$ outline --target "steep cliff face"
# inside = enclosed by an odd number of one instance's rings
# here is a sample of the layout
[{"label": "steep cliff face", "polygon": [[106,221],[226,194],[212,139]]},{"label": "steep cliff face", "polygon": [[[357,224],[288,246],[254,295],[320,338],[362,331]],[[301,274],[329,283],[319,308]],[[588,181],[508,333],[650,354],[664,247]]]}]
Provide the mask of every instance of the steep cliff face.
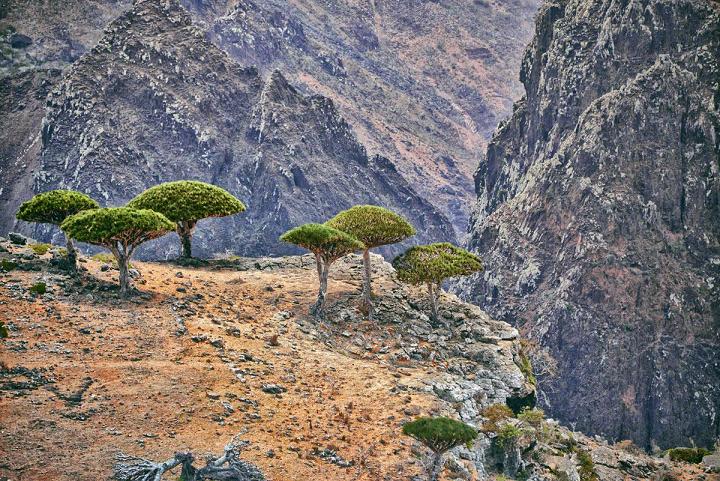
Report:
[{"label": "steep cliff face", "polygon": [[472,173],[477,163],[477,152],[483,149],[498,121],[509,114],[512,102],[522,94],[517,75],[523,49],[529,41],[538,0],[484,1],[451,0],[442,2],[423,0],[341,0],[329,2],[285,0],[187,0],[183,3],[205,24],[211,40],[245,65],[257,65],[262,74],[278,67],[305,91],[323,94],[336,100],[343,114],[356,129],[360,139],[370,150],[393,158],[401,172],[455,224],[460,232],[465,230],[472,197]]},{"label": "steep cliff face", "polygon": [[559,362],[560,374],[554,379],[543,379],[549,412],[584,430],[640,441],[644,445],[711,444],[720,433],[720,310],[718,279],[720,275],[720,92],[720,9],[717,3],[697,0],[616,2],[604,0],[547,1],[536,20],[537,33],[526,53],[521,74],[526,92],[510,119],[499,127],[476,174],[477,206],[471,225],[470,247],[484,256],[487,272],[461,283],[458,289],[495,315],[516,325],[551,349]]},{"label": "steep cliff face", "polygon": [[[75,64],[59,86],[52,90],[42,128],[42,152],[34,186],[36,192],[60,187],[80,189],[108,205],[120,205],[154,183],[183,178],[197,179],[223,186],[247,203],[249,211],[239,216],[205,222],[198,232],[197,252],[204,255],[225,250],[246,254],[287,253],[291,247],[279,244],[277,237],[289,227],[304,222],[325,220],[339,210],[358,203],[377,203],[398,210],[410,219],[420,233],[417,240],[454,238],[450,222],[428,203],[417,195],[387,158],[369,156],[328,98],[302,96],[277,71],[264,80],[255,69],[242,67],[205,39],[204,33],[192,25],[189,14],[174,1],[138,0],[131,10],[110,25],[96,47]],[[158,244],[153,253],[172,255],[172,239]]]}]

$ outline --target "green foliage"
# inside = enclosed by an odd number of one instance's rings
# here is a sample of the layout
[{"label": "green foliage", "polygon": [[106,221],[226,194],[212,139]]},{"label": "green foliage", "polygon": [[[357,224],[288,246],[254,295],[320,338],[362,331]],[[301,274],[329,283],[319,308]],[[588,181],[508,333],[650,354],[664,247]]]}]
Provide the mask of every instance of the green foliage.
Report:
[{"label": "green foliage", "polygon": [[445,417],[422,417],[404,425],[402,429],[402,433],[419,441],[436,453],[442,453],[457,446],[464,445],[471,445],[477,436],[477,431],[470,426],[458,421]]},{"label": "green foliage", "polygon": [[0,338],[5,338],[9,337],[9,332],[6,325],[5,325],[3,321],[0,321]]},{"label": "green foliage", "polygon": [[110,264],[117,264],[117,262],[114,256],[113,255],[108,253],[102,252],[103,253],[98,253],[93,255],[91,258],[99,262]]},{"label": "green foliage", "polygon": [[693,464],[697,464],[701,462],[703,457],[711,453],[710,451],[704,448],[694,448],[678,447],[667,450],[670,460]]},{"label": "green foliage", "polygon": [[579,464],[578,468],[578,472],[581,481],[599,481],[599,477],[595,470],[594,463],[589,453],[585,450],[577,449],[576,451],[577,457]]},{"label": "green foliage", "polygon": [[38,282],[31,286],[29,290],[31,294],[37,295],[41,295],[46,293],[47,289],[46,283],[44,282]]},{"label": "green foliage", "polygon": [[497,433],[496,441],[501,448],[509,446],[518,440],[523,434],[523,430],[519,427],[513,424],[508,423],[501,426]]},{"label": "green foliage", "polygon": [[68,217],[82,211],[99,208],[99,204],[95,201],[85,194],[79,192],[67,190],[53,190],[36,195],[31,199],[23,203],[20,207],[16,215],[18,219],[23,221],[54,224],[59,225]]},{"label": "green foliage", "polygon": [[489,406],[481,412],[482,416],[487,419],[482,425],[481,430],[484,432],[491,432],[496,433],[500,428],[500,424],[508,419],[512,418],[514,415],[513,411],[508,406],[498,403]]},{"label": "green foliage", "polygon": [[227,191],[219,187],[199,181],[175,181],[153,186],[137,196],[128,203],[127,207],[135,209],[150,209],[162,214],[173,222],[194,221],[210,217],[221,217],[239,213],[247,209],[243,203]]},{"label": "green foliage", "polygon": [[535,428],[539,428],[544,420],[545,416],[543,410],[536,408],[533,409],[525,408],[517,417],[520,421],[526,424]]},{"label": "green foliage", "polygon": [[529,357],[526,353],[521,351],[519,354],[519,367],[525,378],[528,382],[534,386],[537,384],[537,380],[533,372],[532,364]]},{"label": "green foliage", "polygon": [[398,278],[402,281],[410,284],[439,283],[448,278],[472,274],[484,270],[480,258],[465,250],[448,243],[436,243],[428,245],[415,246],[395,258],[392,263],[397,272]]},{"label": "green foliage", "polygon": [[32,251],[37,255],[42,255],[46,254],[49,250],[51,246],[50,244],[46,243],[35,243],[37,244],[32,244],[29,246]]},{"label": "green foliage", "polygon": [[359,240],[369,249],[399,242],[416,234],[415,229],[401,216],[385,208],[369,205],[360,205],[341,212],[324,224],[347,233]]},{"label": "green foliage", "polygon": [[127,245],[135,245],[147,240],[159,237],[174,229],[174,224],[161,214],[151,210],[138,210],[124,207],[104,208],[85,211],[71,216],[62,223],[61,228],[69,237],[92,244],[104,246],[110,246],[117,242]]},{"label": "green foliage", "polygon": [[280,240],[297,245],[319,255],[327,260],[334,260],[350,253],[364,248],[364,244],[355,238],[344,232],[325,225],[309,223],[299,226],[288,231],[281,236]]},{"label": "green foliage", "polygon": [[7,259],[3,259],[1,260],[0,261],[0,270],[7,272],[11,271],[17,268],[17,263],[14,262]]}]

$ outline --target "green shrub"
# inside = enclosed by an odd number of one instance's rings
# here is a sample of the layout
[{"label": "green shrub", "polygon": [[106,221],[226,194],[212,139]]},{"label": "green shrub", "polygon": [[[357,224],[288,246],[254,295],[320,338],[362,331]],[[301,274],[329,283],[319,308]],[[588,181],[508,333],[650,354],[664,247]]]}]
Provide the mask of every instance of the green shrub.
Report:
[{"label": "green shrub", "polygon": [[365,245],[363,251],[364,279],[362,293],[363,307],[370,315],[372,310],[371,266],[369,253],[370,249],[399,242],[416,234],[415,229],[401,216],[387,209],[378,206],[368,205],[359,205],[341,212],[327,222],[326,225],[347,233],[357,239]]},{"label": "green shrub", "polygon": [[115,258],[112,254],[108,253],[97,253],[92,256],[92,259],[97,261],[100,262],[113,265],[117,265],[117,262]]},{"label": "green shrub", "polygon": [[31,294],[37,295],[41,295],[46,293],[47,291],[47,287],[45,282],[38,282],[31,286],[29,290]]},{"label": "green shrub", "polygon": [[11,271],[17,268],[17,263],[14,262],[7,259],[3,259],[1,260],[0,261],[0,270],[7,272]]},{"label": "green shrub", "polygon": [[106,208],[91,210],[79,213],[66,219],[61,226],[66,235],[77,240],[104,247],[108,249],[113,253],[120,272],[120,289],[122,295],[126,295],[129,289],[128,263],[135,249],[141,244],[149,240],[163,236],[174,228],[174,224],[161,214],[151,210],[139,210],[123,207],[118,208]]},{"label": "green shrub", "polygon": [[576,452],[579,465],[578,468],[578,473],[580,477],[580,481],[599,481],[599,477],[595,470],[595,466],[590,455],[586,450],[576,449]]},{"label": "green shrub", "polygon": [[[31,199],[23,203],[16,214],[16,218],[23,221],[59,225],[70,216],[86,210],[100,208],[98,203],[85,194],[69,190],[53,190],[36,195]],[[72,268],[76,268],[77,254],[71,239],[66,237],[68,265]]]},{"label": "green shrub", "polygon": [[516,417],[521,421],[526,424],[535,428],[540,427],[545,418],[544,411],[538,408],[530,409],[526,408]]},{"label": "green shrub", "polygon": [[530,384],[534,386],[537,384],[537,380],[533,372],[532,364],[529,357],[525,353],[521,351],[518,355],[519,361],[519,367],[525,378]]},{"label": "green shrub", "polygon": [[496,441],[498,445],[502,448],[509,446],[516,442],[523,434],[523,430],[516,426],[512,424],[508,423],[501,426],[497,433]]},{"label": "green shrub", "polygon": [[135,209],[150,209],[162,214],[175,224],[175,229],[181,239],[182,257],[188,258],[192,256],[191,239],[198,220],[213,217],[222,217],[239,213],[245,211],[246,207],[239,199],[220,187],[202,182],[184,180],[164,183],[150,188],[137,196],[128,203],[127,207]]},{"label": "green shrub", "polygon": [[49,250],[51,246],[50,244],[46,243],[35,243],[37,244],[32,244],[29,246],[33,252],[37,255],[42,255],[46,254]]},{"label": "green shrub", "polygon": [[7,327],[4,322],[0,320],[0,338],[5,338],[9,337],[9,332]]},{"label": "green shrub", "polygon": [[320,314],[323,309],[326,295],[329,270],[331,264],[338,259],[350,253],[364,248],[364,244],[346,233],[325,225],[311,223],[294,228],[281,235],[280,240],[305,248],[315,254],[317,271],[320,283],[317,301],[311,309],[311,313],[315,315]]},{"label": "green shrub", "polygon": [[514,416],[514,414],[508,406],[497,403],[489,406],[482,411],[481,415],[488,420],[482,424],[481,429],[483,432],[496,433],[500,430],[500,424]]},{"label": "green shrub", "polygon": [[704,448],[696,448],[678,447],[667,450],[667,452],[671,461],[683,462],[693,464],[698,464],[702,462],[703,457],[711,453],[710,451]]},{"label": "green shrub", "polygon": [[430,297],[432,312],[432,319],[437,322],[438,316],[437,301],[441,283],[448,278],[467,275],[484,270],[479,257],[463,249],[448,243],[436,243],[428,245],[415,246],[395,258],[392,263],[397,272],[398,278],[403,282],[415,285],[426,284]]}]

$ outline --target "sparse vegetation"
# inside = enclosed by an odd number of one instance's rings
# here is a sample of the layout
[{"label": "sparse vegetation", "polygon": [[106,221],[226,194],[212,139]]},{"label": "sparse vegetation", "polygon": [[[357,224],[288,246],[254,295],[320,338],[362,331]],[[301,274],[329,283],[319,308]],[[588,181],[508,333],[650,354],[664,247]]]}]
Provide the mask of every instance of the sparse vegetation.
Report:
[{"label": "sparse vegetation", "polygon": [[519,438],[523,435],[524,431],[519,427],[513,424],[509,423],[504,423],[497,432],[496,441],[499,447],[504,448],[512,445],[517,442]]},{"label": "sparse vegetation", "polygon": [[282,241],[294,244],[310,251],[315,255],[317,271],[320,285],[317,300],[311,309],[311,314],[318,315],[322,312],[326,300],[329,269],[334,261],[350,253],[363,249],[364,244],[349,234],[325,225],[310,223],[291,229],[280,237]]},{"label": "sparse vegetation", "polygon": [[438,318],[438,298],[442,282],[449,278],[468,275],[484,270],[479,257],[463,249],[448,243],[436,243],[431,245],[416,246],[409,249],[404,253],[395,258],[392,263],[397,272],[398,277],[401,281],[415,285],[425,284],[427,286],[431,305],[431,319],[436,322]]},{"label": "sparse vegetation", "polygon": [[341,212],[327,222],[326,225],[347,233],[354,237],[364,244],[363,255],[363,265],[364,269],[362,295],[362,306],[364,311],[372,316],[372,295],[370,249],[399,242],[415,234],[415,229],[401,216],[387,209],[371,205],[360,205]]},{"label": "sparse vegetation", "polygon": [[691,464],[697,464],[702,462],[703,457],[711,453],[710,451],[704,448],[696,448],[678,447],[667,450],[668,457],[673,461],[683,462]]},{"label": "sparse vegetation", "polygon": [[41,295],[46,293],[47,289],[46,283],[44,282],[38,282],[34,284],[29,288],[29,292],[35,295]]},{"label": "sparse vegetation", "polygon": [[165,183],[151,187],[130,201],[126,206],[135,209],[149,209],[163,214],[166,218],[175,223],[175,229],[181,240],[181,257],[186,258],[192,257],[192,236],[198,221],[209,217],[222,217],[239,213],[246,210],[246,206],[237,198],[222,188],[204,182],[183,180]]},{"label": "sparse vegetation", "polygon": [[128,292],[130,287],[128,271],[128,263],[135,249],[141,244],[147,241],[164,235],[174,229],[174,224],[161,214],[151,210],[138,210],[124,207],[96,209],[78,213],[68,218],[62,223],[61,227],[68,237],[109,249],[113,253],[120,272],[119,278],[121,295],[125,296]]},{"label": "sparse vegetation", "polygon": [[477,431],[466,424],[446,417],[423,417],[403,425],[402,433],[419,441],[433,452],[433,457],[426,466],[429,481],[437,481],[443,466],[443,456],[448,450],[461,445],[466,445],[470,446],[477,436]]},{"label": "sparse vegetation", "polygon": [[500,424],[513,417],[515,415],[508,406],[499,403],[491,405],[484,409],[481,413],[482,416],[488,420],[481,425],[481,430],[486,433],[490,432],[495,433],[500,429]]},{"label": "sparse vegetation", "polygon": [[578,462],[578,473],[580,477],[580,481],[599,481],[599,476],[595,470],[595,466],[590,455],[587,451],[580,449],[576,449],[576,453]]},{"label": "sparse vegetation", "polygon": [[0,261],[0,270],[7,272],[11,271],[17,268],[17,263],[14,262],[7,259],[3,259],[1,260]]},{"label": "sparse vegetation", "polygon": [[0,338],[5,338],[9,337],[9,332],[7,327],[4,322],[0,320]]},{"label": "sparse vegetation", "polygon": [[[83,211],[100,208],[98,203],[85,194],[76,191],[66,190],[53,190],[36,195],[31,199],[23,203],[16,214],[17,219],[29,222],[45,223],[59,226],[68,217]],[[67,264],[72,270],[77,268],[77,253],[71,238],[66,236],[67,254]]]},{"label": "sparse vegetation", "polygon": [[49,250],[51,246],[50,244],[46,243],[37,243],[29,245],[30,249],[37,255],[42,255],[46,254]]}]

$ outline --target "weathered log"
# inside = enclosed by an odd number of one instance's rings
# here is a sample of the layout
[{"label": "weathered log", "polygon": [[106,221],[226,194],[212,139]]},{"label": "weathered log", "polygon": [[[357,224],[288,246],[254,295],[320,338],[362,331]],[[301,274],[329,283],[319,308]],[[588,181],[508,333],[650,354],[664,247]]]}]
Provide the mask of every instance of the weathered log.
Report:
[{"label": "weathered log", "polygon": [[223,455],[219,457],[208,456],[206,466],[197,469],[193,464],[195,457],[191,452],[177,452],[173,457],[161,462],[156,462],[118,452],[114,469],[114,479],[118,481],[161,481],[164,474],[176,467],[181,465],[181,480],[186,481],[264,481],[265,477],[259,469],[253,465],[239,459],[240,450],[247,444],[242,442],[236,444],[234,441],[225,446]]}]

